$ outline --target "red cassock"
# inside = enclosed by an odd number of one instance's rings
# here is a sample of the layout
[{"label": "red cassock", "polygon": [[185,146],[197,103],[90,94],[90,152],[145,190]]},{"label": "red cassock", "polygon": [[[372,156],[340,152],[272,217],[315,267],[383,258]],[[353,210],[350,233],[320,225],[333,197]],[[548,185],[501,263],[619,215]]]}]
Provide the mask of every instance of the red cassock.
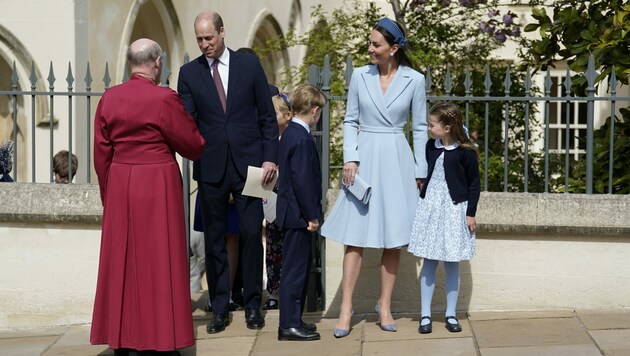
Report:
[{"label": "red cassock", "polygon": [[144,78],[133,76],[128,82],[108,89],[100,100],[95,117],[94,132],[94,162],[100,188],[103,210],[102,236],[97,286],[90,339],[92,344],[107,344],[111,348],[124,348],[165,351],[188,347],[194,344],[194,338],[189,283],[188,255],[185,234],[182,180],[174,152],[192,160],[198,160],[206,144],[193,120],[185,111],[176,93],[170,89],[159,87]]}]

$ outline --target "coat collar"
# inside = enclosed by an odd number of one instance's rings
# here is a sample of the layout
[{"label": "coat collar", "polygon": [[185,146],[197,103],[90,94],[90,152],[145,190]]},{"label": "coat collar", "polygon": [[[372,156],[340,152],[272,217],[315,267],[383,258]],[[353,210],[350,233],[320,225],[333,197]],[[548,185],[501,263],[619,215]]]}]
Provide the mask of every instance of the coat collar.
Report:
[{"label": "coat collar", "polygon": [[447,146],[444,146],[440,139],[436,139],[435,142],[435,147],[438,149],[443,149],[448,151],[453,150],[460,146],[461,145],[457,142],[454,143]]},{"label": "coat collar", "polygon": [[379,77],[378,65],[370,65],[367,71],[362,73],[362,77],[370,97],[381,114],[386,120],[390,122],[392,121],[389,113],[387,109],[404,91],[412,81],[410,68],[400,65],[388,88],[384,94],[381,89]]}]

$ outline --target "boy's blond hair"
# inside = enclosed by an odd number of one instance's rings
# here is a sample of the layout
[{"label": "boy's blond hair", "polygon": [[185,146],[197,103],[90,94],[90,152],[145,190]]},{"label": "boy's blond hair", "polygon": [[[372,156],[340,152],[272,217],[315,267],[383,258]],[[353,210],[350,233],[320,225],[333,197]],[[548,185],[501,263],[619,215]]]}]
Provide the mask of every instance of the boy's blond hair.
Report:
[{"label": "boy's blond hair", "polygon": [[294,91],[293,95],[292,106],[294,115],[307,115],[312,108],[317,107],[321,108],[325,105],[326,101],[326,97],[322,90],[314,85],[308,84],[301,85]]}]

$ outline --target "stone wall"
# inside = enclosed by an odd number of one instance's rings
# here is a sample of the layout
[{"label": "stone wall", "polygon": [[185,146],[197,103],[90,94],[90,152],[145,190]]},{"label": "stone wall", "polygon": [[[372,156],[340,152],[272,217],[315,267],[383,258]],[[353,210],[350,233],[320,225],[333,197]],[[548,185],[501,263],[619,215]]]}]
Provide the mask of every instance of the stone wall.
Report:
[{"label": "stone wall", "polygon": [[0,329],[31,328],[45,326],[90,323],[96,282],[100,244],[101,217],[102,211],[98,186],[86,184],[54,184],[2,183],[0,189],[3,203],[0,207],[0,274]]},{"label": "stone wall", "polygon": [[[461,265],[461,289],[458,310],[522,310],[630,307],[627,289],[630,282],[630,196],[508,193],[482,193],[478,214],[477,257]],[[0,185],[0,194],[3,198],[0,213],[0,329],[89,323],[91,319],[100,245],[101,204],[97,185],[84,184],[61,185],[49,184],[13,183]],[[394,295],[393,310],[397,312],[417,312],[419,308],[419,275],[421,260],[404,251]],[[356,312],[370,312],[379,294],[379,250],[365,250],[362,272],[354,296]],[[327,240],[325,254],[326,316],[337,316],[341,297],[340,287],[343,246]],[[434,312],[444,310],[443,269],[440,265],[434,303]],[[337,191],[332,189],[328,195],[329,202],[334,202]]]},{"label": "stone wall", "polygon": [[[522,193],[492,193],[482,192],[477,215],[477,254],[475,258],[461,263],[461,288],[457,311],[480,310],[526,310],[630,307],[630,297],[626,290],[630,282],[630,196],[608,195],[546,194]],[[403,249],[397,282],[393,297],[392,308],[394,312],[420,312],[419,278],[422,261]],[[353,296],[354,310],[358,312],[371,312],[380,292],[380,250],[365,249],[363,267]],[[333,241],[326,241],[326,315],[337,316],[342,295],[341,290],[342,264],[344,247]],[[445,311],[444,271],[441,263],[438,268],[433,305],[433,312]],[[330,190],[327,197],[329,210],[334,203],[339,190]]]}]

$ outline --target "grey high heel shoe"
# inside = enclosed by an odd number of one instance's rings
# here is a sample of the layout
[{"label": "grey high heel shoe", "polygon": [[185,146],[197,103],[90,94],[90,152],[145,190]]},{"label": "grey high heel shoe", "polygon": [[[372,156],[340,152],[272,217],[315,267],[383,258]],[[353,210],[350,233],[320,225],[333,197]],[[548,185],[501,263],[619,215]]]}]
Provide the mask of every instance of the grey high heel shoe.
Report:
[{"label": "grey high heel shoe", "polygon": [[[342,329],[334,328],[333,330],[333,334],[335,338],[342,338],[348,336],[350,332],[351,328],[351,327],[348,329]],[[351,319],[354,314],[354,313],[353,309],[351,313]]]},{"label": "grey high heel shoe", "polygon": [[377,301],[374,308],[375,311],[379,317],[379,325],[382,331],[395,332],[397,331],[397,324],[395,323],[387,325],[383,325],[380,321],[380,315],[379,302]]}]

